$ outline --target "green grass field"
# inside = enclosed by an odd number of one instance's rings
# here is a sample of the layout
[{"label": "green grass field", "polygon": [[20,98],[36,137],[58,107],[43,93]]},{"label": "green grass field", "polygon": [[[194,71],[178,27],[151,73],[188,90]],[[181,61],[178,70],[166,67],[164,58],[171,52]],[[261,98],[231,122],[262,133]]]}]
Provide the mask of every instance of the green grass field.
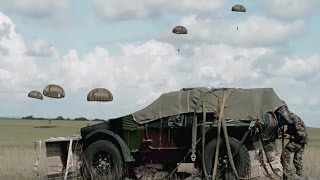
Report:
[{"label": "green grass field", "polygon": [[[64,136],[79,135],[80,128],[85,126],[89,123],[90,125],[98,122],[82,121],[52,121],[50,125],[49,125],[47,120],[0,120],[0,179],[9,180],[23,180],[28,179],[33,180],[37,178],[32,169],[34,164],[36,161],[37,154],[33,142],[36,141],[46,139],[52,137],[59,137]],[[310,139],[308,146],[306,148],[304,156],[305,161],[304,168],[306,176],[320,177],[320,173],[318,165],[320,164],[320,129],[310,128],[308,131]],[[39,166],[43,175],[45,172],[45,166],[44,155],[45,149],[43,149],[41,159]],[[36,128],[40,126],[55,126],[54,128]]]}]

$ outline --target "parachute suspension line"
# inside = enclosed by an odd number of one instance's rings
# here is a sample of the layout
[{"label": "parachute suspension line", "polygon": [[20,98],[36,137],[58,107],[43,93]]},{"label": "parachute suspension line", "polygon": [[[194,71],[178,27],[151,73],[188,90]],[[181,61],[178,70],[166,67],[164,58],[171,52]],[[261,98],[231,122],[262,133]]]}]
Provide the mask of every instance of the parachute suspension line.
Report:
[{"label": "parachute suspension line", "polygon": [[[238,13],[242,13],[246,12],[246,9],[243,5],[238,4],[234,5],[231,9],[231,11]],[[238,25],[236,28],[237,32],[239,29]]]},{"label": "parachute suspension line", "polygon": [[[188,33],[188,31],[186,27],[182,26],[176,26],[172,29],[172,33],[179,35],[189,34]],[[178,53],[180,53],[180,48],[177,49]]]}]

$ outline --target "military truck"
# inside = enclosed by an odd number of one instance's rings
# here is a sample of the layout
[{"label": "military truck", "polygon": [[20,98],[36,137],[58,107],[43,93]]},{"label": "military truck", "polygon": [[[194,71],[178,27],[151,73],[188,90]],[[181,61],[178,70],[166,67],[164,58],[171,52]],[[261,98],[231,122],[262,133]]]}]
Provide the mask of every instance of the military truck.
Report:
[{"label": "military truck", "polygon": [[101,177],[116,174],[117,178],[121,179],[125,177],[132,178],[147,178],[158,179],[197,177],[201,178],[210,177],[214,174],[223,179],[249,178],[251,167],[250,151],[259,149],[268,152],[276,150],[269,144],[273,144],[282,126],[286,124],[286,116],[287,110],[284,102],[276,94],[272,88],[241,89],[237,88],[185,88],[178,91],[163,94],[151,104],[140,111],[81,129],[84,154],[84,171],[87,177]]},{"label": "military truck", "polygon": [[213,88],[200,87],[196,88],[184,88],[178,91],[165,93],[148,106],[136,112],[86,127],[81,128],[81,137],[77,144],[81,144],[81,152],[75,154],[82,154],[78,164],[79,174],[83,179],[202,179],[282,179],[282,168],[275,141],[279,133],[288,122],[288,110],[285,103],[280,99],[272,88],[255,88],[251,89],[233,88]]}]

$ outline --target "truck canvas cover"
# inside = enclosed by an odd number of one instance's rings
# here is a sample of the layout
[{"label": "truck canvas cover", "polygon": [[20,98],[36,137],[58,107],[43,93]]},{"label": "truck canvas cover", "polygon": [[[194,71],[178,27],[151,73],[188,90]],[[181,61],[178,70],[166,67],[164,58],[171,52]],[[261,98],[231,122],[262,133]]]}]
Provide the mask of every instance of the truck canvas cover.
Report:
[{"label": "truck canvas cover", "polygon": [[273,112],[285,103],[280,99],[272,88],[255,88],[251,89],[231,88],[209,88],[201,87],[199,88],[185,88],[181,90],[162,94],[158,99],[145,108],[131,114],[134,121],[141,125],[162,118],[185,113],[191,113],[195,112],[199,113],[203,112],[202,107],[204,101],[205,112],[210,113],[218,113],[224,94],[228,90],[232,91],[225,105],[224,114],[226,119],[249,121],[256,119],[262,122],[265,112]]}]

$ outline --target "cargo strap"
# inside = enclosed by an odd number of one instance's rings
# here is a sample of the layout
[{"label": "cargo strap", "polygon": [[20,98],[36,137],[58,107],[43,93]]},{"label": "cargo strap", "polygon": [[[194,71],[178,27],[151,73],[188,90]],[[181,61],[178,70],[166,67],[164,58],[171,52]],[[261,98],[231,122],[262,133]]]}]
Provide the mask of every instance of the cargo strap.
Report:
[{"label": "cargo strap", "polygon": [[221,131],[221,125],[223,120],[224,122],[224,109],[226,100],[229,96],[231,92],[232,91],[227,91],[227,93],[224,93],[224,98],[223,96],[222,104],[220,108],[220,112],[218,121],[217,134],[217,141],[215,155],[215,159],[213,167],[212,179],[213,180],[215,179],[217,171],[218,160],[220,145],[220,139],[221,139],[220,135]]},{"label": "cargo strap", "polygon": [[[259,138],[261,142],[263,151],[266,157],[268,165],[269,165],[273,173],[274,174],[279,178],[281,179],[281,175],[280,175],[277,173],[276,173],[271,164],[271,162],[268,155],[267,154],[265,149],[265,145],[263,141],[262,134],[262,129],[259,125],[260,131],[260,133]],[[275,179],[271,177],[271,176],[264,165],[263,166],[270,179]]]},{"label": "cargo strap", "polygon": [[[191,159],[194,163],[196,159],[196,157],[195,152],[196,154],[197,134],[197,129],[198,125],[197,114],[196,114],[199,107],[200,107],[202,101],[202,109],[204,117],[204,119],[206,119],[206,110],[204,106],[205,106],[205,98],[204,98],[207,94],[212,93],[216,91],[216,89],[211,89],[210,91],[205,93],[201,94],[199,99],[194,110],[193,120],[192,129],[192,135],[191,152]],[[204,140],[202,141],[205,141],[205,132],[204,134],[202,130],[202,136],[204,136]],[[203,125],[205,125],[204,122]],[[207,120],[203,120],[205,121]],[[203,146],[202,148],[204,148]],[[206,172],[205,173],[206,175]]]},{"label": "cargo strap", "polygon": [[[232,91],[230,90],[228,90],[224,95],[223,101],[220,110],[220,114],[219,118],[218,127],[217,142],[215,156],[214,168],[212,176],[212,180],[214,180],[216,177],[217,166],[219,151],[220,142],[218,142],[219,138],[220,140],[220,135],[219,128],[221,128],[221,124],[219,123],[222,123],[222,125],[225,141],[226,146],[227,150],[228,158],[233,172],[237,178],[238,179],[247,179],[244,177],[239,177],[234,163],[233,156],[230,145],[226,126],[225,119],[223,111],[225,104],[225,102],[230,95]],[[243,139],[244,142],[245,138],[245,136]],[[253,125],[252,123],[251,125]]]},{"label": "cargo strap", "polygon": [[65,173],[64,180],[66,180],[68,176],[69,168],[73,166],[73,158],[72,147],[73,139],[70,139],[69,147],[68,151],[68,155],[67,160],[66,169]]},{"label": "cargo strap", "polygon": [[[284,130],[284,126],[282,126],[282,134],[281,138],[282,142],[281,145],[282,143],[281,157],[281,162],[284,162],[283,156],[284,148],[285,148],[284,145],[284,135],[285,131]],[[287,174],[283,171],[282,177],[285,176],[287,176]]]},{"label": "cargo strap", "polygon": [[[233,153],[232,155],[233,159],[237,154],[243,144],[251,130],[255,125],[257,121],[258,120],[254,120],[250,123],[249,127],[242,138],[239,144],[239,145]],[[226,168],[221,169],[223,170]]]},{"label": "cargo strap", "polygon": [[[178,167],[186,158],[192,151],[191,148],[184,157],[182,161],[180,161],[173,171],[167,176],[167,179],[170,179],[175,171],[179,168]],[[195,144],[198,144],[200,142],[201,138],[199,138],[197,139]],[[210,131],[212,128],[208,128],[210,129],[206,129],[206,132]]]},{"label": "cargo strap", "polygon": [[202,130],[202,138],[201,136],[202,142],[202,164],[204,168],[203,169],[205,176],[208,176],[208,174],[205,167],[205,158],[204,154],[205,148],[204,149],[205,145],[205,138],[206,130],[205,132],[206,118],[206,113],[205,100],[203,95],[202,100],[202,107],[203,115]]},{"label": "cargo strap", "polygon": [[197,117],[195,113],[194,115],[193,121],[192,132],[192,136],[191,151],[191,159],[194,163],[196,160],[196,154],[195,156],[196,151],[197,137]]},{"label": "cargo strap", "polygon": [[[34,163],[34,168],[33,170],[35,174],[39,177],[40,180],[41,178],[40,173],[37,169],[40,161],[41,150],[41,146],[42,142],[41,140],[39,141],[38,142],[39,146],[37,149],[37,142],[35,142],[35,149],[37,152],[37,159],[35,165]],[[37,150],[38,148],[38,152]]]},{"label": "cargo strap", "polygon": [[257,121],[255,120],[254,120],[252,121],[251,122],[248,129],[247,130],[241,140],[238,147],[237,148],[234,152],[233,155],[233,159],[238,152],[243,144],[252,128],[254,127]]}]

